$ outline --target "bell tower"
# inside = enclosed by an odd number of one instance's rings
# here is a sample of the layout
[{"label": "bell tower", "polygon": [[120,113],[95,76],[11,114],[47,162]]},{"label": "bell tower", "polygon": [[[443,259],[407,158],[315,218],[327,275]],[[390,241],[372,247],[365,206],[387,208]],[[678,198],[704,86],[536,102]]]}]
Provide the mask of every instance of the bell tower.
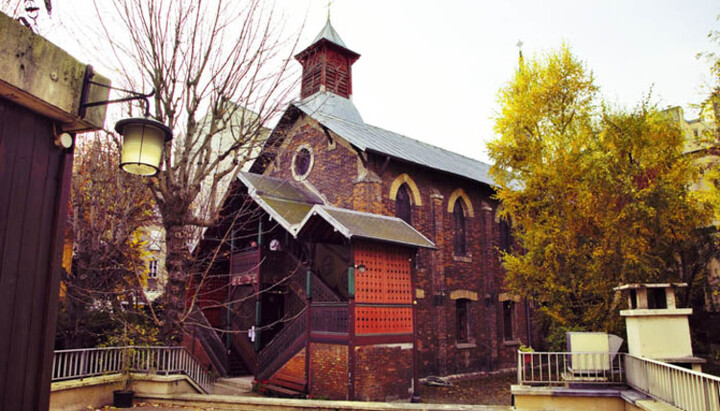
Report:
[{"label": "bell tower", "polygon": [[327,91],[348,99],[352,93],[352,76],[351,67],[360,55],[348,49],[338,34],[332,26],[328,18],[325,26],[309,47],[299,53],[295,57],[303,66],[301,89],[301,98],[305,98],[318,92]]}]

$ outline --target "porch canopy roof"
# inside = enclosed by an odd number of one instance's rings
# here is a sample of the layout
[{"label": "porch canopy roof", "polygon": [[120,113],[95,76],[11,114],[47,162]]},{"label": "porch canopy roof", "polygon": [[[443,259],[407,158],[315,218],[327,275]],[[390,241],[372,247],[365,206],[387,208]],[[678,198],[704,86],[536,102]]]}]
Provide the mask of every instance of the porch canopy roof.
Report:
[{"label": "porch canopy roof", "polygon": [[296,236],[302,221],[314,205],[323,203],[322,199],[313,193],[301,187],[298,183],[283,179],[274,178],[246,172],[240,172],[238,178],[248,189],[249,195],[255,202],[287,231],[294,236]]},{"label": "porch canopy roof", "polygon": [[247,187],[249,196],[281,226],[296,238],[302,232],[309,233],[319,220],[324,222],[347,239],[359,238],[398,244],[414,247],[435,248],[434,243],[410,225],[398,218],[362,212],[325,205],[321,197],[306,189],[297,182],[245,172],[241,172],[238,178]]},{"label": "porch canopy roof", "polygon": [[348,239],[359,238],[398,244],[412,247],[435,248],[434,243],[428,239],[409,224],[399,218],[362,212],[322,205],[314,205],[303,221],[299,233],[303,233],[310,230],[318,219],[323,220],[339,233]]}]

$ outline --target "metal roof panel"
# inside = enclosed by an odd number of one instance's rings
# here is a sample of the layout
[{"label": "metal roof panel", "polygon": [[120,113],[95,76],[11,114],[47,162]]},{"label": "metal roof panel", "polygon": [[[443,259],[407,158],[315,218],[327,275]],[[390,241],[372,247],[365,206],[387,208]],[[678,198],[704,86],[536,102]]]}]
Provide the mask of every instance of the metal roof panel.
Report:
[{"label": "metal roof panel", "polygon": [[435,248],[435,244],[422,234],[404,221],[398,218],[321,205],[315,205],[300,224],[303,228],[313,216],[319,216],[329,223],[339,232],[348,239],[354,237],[424,248]]},{"label": "metal roof panel", "polygon": [[494,181],[489,175],[491,165],[387,130],[364,123],[357,109],[350,100],[328,92],[319,92],[293,105],[332,131],[363,151],[373,151],[441,171],[468,178],[489,185],[495,185]]}]

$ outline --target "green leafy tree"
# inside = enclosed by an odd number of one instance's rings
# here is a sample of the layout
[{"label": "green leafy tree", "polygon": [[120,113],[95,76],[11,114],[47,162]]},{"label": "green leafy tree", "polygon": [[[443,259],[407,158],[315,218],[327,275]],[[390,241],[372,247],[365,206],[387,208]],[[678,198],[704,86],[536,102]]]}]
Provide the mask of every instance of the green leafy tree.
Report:
[{"label": "green leafy tree", "polygon": [[691,249],[703,238],[696,228],[708,226],[712,217],[711,206],[689,189],[700,175],[691,158],[683,154],[684,136],[671,119],[645,102],[632,111],[610,109],[600,101],[592,74],[571,52],[567,45],[554,52],[521,65],[514,77],[498,96],[502,110],[496,120],[497,139],[489,145],[490,155],[496,162],[492,172],[498,185],[497,197],[502,203],[503,217],[512,220],[517,247],[502,256],[507,275],[507,286],[513,291],[534,301],[554,331],[570,327],[617,332],[619,299],[611,289],[621,283],[675,280],[690,281]]}]

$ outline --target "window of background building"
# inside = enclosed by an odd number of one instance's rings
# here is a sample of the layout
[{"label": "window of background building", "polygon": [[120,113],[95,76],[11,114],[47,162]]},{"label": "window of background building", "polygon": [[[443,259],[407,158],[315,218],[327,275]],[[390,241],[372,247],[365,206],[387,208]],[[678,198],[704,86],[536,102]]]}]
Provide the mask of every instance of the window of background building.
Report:
[{"label": "window of background building", "polygon": [[407,223],[412,225],[412,213],[410,195],[409,187],[405,184],[402,184],[398,189],[396,198],[395,211],[395,216],[401,219]]},{"label": "window of background building", "polygon": [[161,249],[161,245],[163,240],[162,236],[162,232],[158,230],[152,230],[150,233],[149,249],[153,251],[160,251]]},{"label": "window of background building", "polygon": [[505,341],[509,341],[514,340],[513,325],[513,313],[514,305],[513,301],[502,301],[503,311],[503,333]]},{"label": "window of background building", "polygon": [[467,254],[466,243],[466,223],[464,207],[461,200],[459,198],[455,203],[453,210],[454,228],[454,254],[458,256],[463,256]]},{"label": "window of background building", "polygon": [[470,341],[470,325],[469,316],[470,300],[466,299],[456,299],[456,339],[458,343],[466,343]]},{"label": "window of background building", "polygon": [[149,278],[157,278],[158,270],[158,261],[153,259],[149,261],[149,275],[148,273]]}]

